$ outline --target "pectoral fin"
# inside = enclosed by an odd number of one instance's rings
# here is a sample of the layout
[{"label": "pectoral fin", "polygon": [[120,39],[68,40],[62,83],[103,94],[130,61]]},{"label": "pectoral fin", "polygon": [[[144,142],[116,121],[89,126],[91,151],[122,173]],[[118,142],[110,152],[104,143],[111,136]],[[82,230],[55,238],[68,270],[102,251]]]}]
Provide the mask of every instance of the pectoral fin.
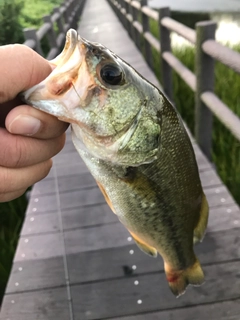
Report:
[{"label": "pectoral fin", "polygon": [[157,250],[153,247],[152,247],[147,244],[137,236],[134,233],[130,232],[130,233],[132,236],[137,245],[140,249],[142,251],[146,254],[152,257],[157,257]]}]

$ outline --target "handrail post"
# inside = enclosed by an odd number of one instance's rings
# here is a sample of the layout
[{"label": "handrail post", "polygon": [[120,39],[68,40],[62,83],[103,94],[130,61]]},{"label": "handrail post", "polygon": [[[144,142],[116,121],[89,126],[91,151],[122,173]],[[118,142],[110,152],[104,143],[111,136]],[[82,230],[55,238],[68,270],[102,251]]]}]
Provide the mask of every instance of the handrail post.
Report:
[{"label": "handrail post", "polygon": [[82,0],[81,3],[81,4],[79,8],[78,15],[79,17],[83,14],[82,13],[84,6],[86,0]]},{"label": "handrail post", "polygon": [[[144,36],[145,32],[149,32],[150,29],[149,24],[149,20],[148,16],[146,16],[142,11],[142,21],[143,33],[144,47],[145,57],[147,62],[151,69],[153,69],[153,62],[151,46],[147,40],[146,40]],[[141,0],[141,8],[148,5],[148,0]]]},{"label": "handrail post", "polygon": [[67,21],[69,25],[70,23],[72,12],[72,6],[73,0],[70,0],[68,3],[67,8],[66,12],[67,10]]},{"label": "handrail post", "polygon": [[129,28],[130,35],[134,42],[135,43],[136,43],[135,38],[135,32],[134,28],[135,29],[133,25],[134,20],[134,16],[133,9],[131,2],[132,0],[127,4],[128,8],[128,14],[131,15],[132,19],[131,23],[128,19],[129,25],[128,23],[130,30]]},{"label": "handrail post", "polygon": [[81,0],[75,0],[74,2],[73,0],[72,9],[72,19],[73,17],[71,27],[72,28],[77,30],[78,26],[78,23],[79,17],[77,13],[77,7],[81,5],[80,4]]},{"label": "handrail post", "polygon": [[197,84],[196,83],[195,106],[195,137],[198,144],[209,160],[211,159],[212,135],[212,129],[213,117],[212,113],[204,103],[201,99],[201,94],[206,91],[214,92],[214,59],[205,53],[202,48],[203,43],[207,40],[211,39],[215,40],[216,23],[212,21],[204,21],[196,24],[196,32],[197,36],[196,43],[195,68]]},{"label": "handrail post", "polygon": [[49,32],[47,34],[48,40],[50,44],[50,47],[53,48],[55,47],[58,48],[57,42],[57,38],[54,30],[53,24],[51,18],[51,16],[49,15],[45,15],[43,18],[44,22],[46,23],[50,23],[51,27]]},{"label": "handrail post", "polygon": [[64,9],[63,18],[64,16],[64,27],[66,32],[66,29],[69,29],[67,28],[68,26],[68,19],[69,21],[68,9],[70,0],[65,0]]},{"label": "handrail post", "polygon": [[38,31],[34,28],[25,28],[24,31],[24,35],[26,40],[31,39],[33,39],[34,40],[36,45],[35,44],[36,52],[39,53],[42,57],[43,55],[43,53],[40,42],[38,38],[36,32]]},{"label": "handrail post", "polygon": [[[56,21],[58,27],[59,33],[64,33],[64,27],[62,21],[62,17],[60,14],[60,16]],[[55,13],[60,13],[60,9],[59,7],[55,7],[53,11]]]},{"label": "handrail post", "polygon": [[115,12],[117,16],[123,25],[123,19],[122,14],[120,8],[121,5],[119,0],[110,0],[110,2],[111,2]]},{"label": "handrail post", "polygon": [[133,38],[135,43],[139,50],[141,50],[141,44],[140,35],[138,31],[133,25],[134,21],[138,21],[138,12],[139,12],[136,8],[131,5],[131,12],[133,19],[132,28],[133,26]]},{"label": "handrail post", "polygon": [[126,14],[127,16],[127,11],[126,4],[124,0],[122,0],[120,1],[121,9],[125,9],[125,13],[124,15],[122,11],[122,22],[125,29],[128,30],[128,22],[127,18]]},{"label": "handrail post", "polygon": [[126,22],[126,28],[128,33],[130,37],[132,37],[131,32],[131,22],[129,21],[127,16],[130,12],[130,7],[129,3],[124,0],[123,0],[125,9],[126,10],[125,14]]},{"label": "handrail post", "polygon": [[161,20],[165,17],[170,17],[170,11],[169,7],[164,7],[159,9],[159,24],[160,50],[161,50],[160,54],[161,64],[160,62],[161,68],[160,72],[161,76],[161,80],[164,92],[172,103],[173,101],[173,87],[172,70],[171,66],[164,60],[163,56],[164,52],[171,52],[171,46],[170,31],[165,27],[161,24]]}]

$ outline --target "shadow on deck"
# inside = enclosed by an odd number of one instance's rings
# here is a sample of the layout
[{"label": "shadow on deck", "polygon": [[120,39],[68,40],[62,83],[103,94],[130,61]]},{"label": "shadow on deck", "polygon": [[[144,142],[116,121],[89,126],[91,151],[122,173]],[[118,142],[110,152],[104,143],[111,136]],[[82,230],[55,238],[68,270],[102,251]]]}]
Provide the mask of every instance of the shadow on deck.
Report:
[{"label": "shadow on deck", "polygon": [[[93,179],[71,143],[70,133],[68,131],[66,145],[60,154],[55,157],[52,170],[48,177],[34,186],[27,212],[0,316],[2,320],[110,319],[135,320],[163,320],[180,319],[184,320],[223,319],[239,319],[240,307],[240,231],[240,210],[211,165],[193,141],[200,172],[201,178],[210,206],[210,220],[207,234],[203,243],[195,248],[206,275],[206,283],[199,288],[190,287],[185,295],[178,300],[172,295],[166,282],[161,257],[155,260],[145,255],[137,248],[129,234],[108,207]],[[87,39],[102,43],[111,49],[133,66],[151,82],[158,86],[157,80],[146,64],[105,0],[98,1],[88,0],[85,5],[79,29],[81,35]]]}]

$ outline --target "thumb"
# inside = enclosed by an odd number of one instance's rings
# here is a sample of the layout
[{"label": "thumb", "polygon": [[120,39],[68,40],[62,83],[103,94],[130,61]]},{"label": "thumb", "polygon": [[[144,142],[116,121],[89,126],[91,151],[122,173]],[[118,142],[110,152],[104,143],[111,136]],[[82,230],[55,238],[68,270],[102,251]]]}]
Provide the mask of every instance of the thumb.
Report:
[{"label": "thumb", "polygon": [[0,103],[14,99],[20,92],[25,90],[40,82],[44,79],[51,73],[52,69],[49,62],[42,57],[34,51],[25,45],[16,44],[14,45],[8,45],[0,47],[1,74],[0,81]]}]

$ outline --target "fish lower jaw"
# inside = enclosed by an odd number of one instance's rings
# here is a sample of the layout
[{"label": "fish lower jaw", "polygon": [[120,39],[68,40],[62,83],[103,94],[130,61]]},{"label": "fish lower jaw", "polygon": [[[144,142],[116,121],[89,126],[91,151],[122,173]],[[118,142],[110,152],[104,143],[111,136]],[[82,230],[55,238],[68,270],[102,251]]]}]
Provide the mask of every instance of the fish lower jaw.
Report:
[{"label": "fish lower jaw", "polygon": [[63,121],[68,122],[69,122],[65,115],[62,104],[55,100],[39,100],[37,101],[31,100],[26,102],[29,104],[34,107],[34,108],[44,112],[52,115]]}]

